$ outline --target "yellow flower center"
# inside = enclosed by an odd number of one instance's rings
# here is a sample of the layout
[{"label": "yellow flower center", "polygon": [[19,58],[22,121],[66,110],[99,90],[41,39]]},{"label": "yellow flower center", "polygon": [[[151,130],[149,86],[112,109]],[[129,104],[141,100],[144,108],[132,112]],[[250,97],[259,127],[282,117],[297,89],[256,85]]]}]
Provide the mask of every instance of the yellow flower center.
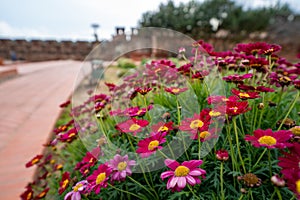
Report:
[{"label": "yellow flower center", "polygon": [[139,115],[144,111],[142,110],[138,110],[136,114]]},{"label": "yellow flower center", "polygon": [[178,166],[175,170],[175,176],[180,177],[187,176],[190,171],[189,168],[186,167],[181,165],[182,166]]},{"label": "yellow flower center", "polygon": [[134,131],[138,130],[141,126],[140,126],[137,124],[132,124],[129,129],[130,131]]},{"label": "yellow flower center", "polygon": [[297,193],[299,193],[300,195],[300,179],[296,181],[296,189]]},{"label": "yellow flower center", "polygon": [[213,110],[209,112],[209,115],[213,117],[216,117],[221,115],[221,113],[217,111],[213,111]]},{"label": "yellow flower center", "polygon": [[159,141],[158,140],[154,140],[150,142],[148,146],[148,150],[152,151],[153,150],[159,145]]},{"label": "yellow flower center", "polygon": [[117,167],[118,169],[118,171],[122,171],[126,169],[127,165],[127,163],[125,162],[120,162]]},{"label": "yellow flower center", "polygon": [[181,90],[177,88],[170,90],[174,93],[177,93]]},{"label": "yellow flower center", "polygon": [[190,124],[190,128],[195,129],[200,128],[205,124],[200,120],[193,120]]},{"label": "yellow flower center", "polygon": [[204,139],[210,136],[211,135],[208,131],[204,131],[200,133],[200,138]]},{"label": "yellow flower center", "polygon": [[239,93],[239,95],[238,93],[239,97],[245,98],[249,98],[250,97],[249,94],[245,93]]},{"label": "yellow flower center", "polygon": [[69,134],[68,138],[71,138],[77,134],[74,133],[70,133],[72,134]]},{"label": "yellow flower center", "polygon": [[290,130],[294,135],[299,136],[300,136],[300,126],[296,126],[290,129]]},{"label": "yellow flower center", "polygon": [[32,197],[32,192],[30,192],[29,194],[28,192],[27,199],[28,200],[30,200]]},{"label": "yellow flower center", "polygon": [[170,130],[167,128],[169,127],[163,126],[161,126],[158,130],[158,132],[162,132]]},{"label": "yellow flower center", "polygon": [[238,109],[238,107],[233,107],[229,109],[233,110],[234,113],[236,113]]},{"label": "yellow flower center", "polygon": [[79,183],[81,184],[76,184],[78,185],[74,186],[73,191],[76,192],[80,189],[79,188],[83,186],[83,184]]},{"label": "yellow flower center", "polygon": [[260,144],[264,144],[270,146],[275,145],[277,141],[274,137],[270,136],[263,136],[259,138],[258,141]]},{"label": "yellow flower center", "polygon": [[39,162],[40,159],[36,158],[34,160],[33,159],[31,163],[33,164],[37,164],[35,163]]},{"label": "yellow flower center", "polygon": [[69,180],[67,179],[65,180],[64,180],[62,184],[62,188],[66,188],[67,184],[68,186]]},{"label": "yellow flower center", "polygon": [[106,173],[104,172],[102,173],[101,173],[97,176],[96,180],[96,184],[99,184],[103,182],[106,178]]}]

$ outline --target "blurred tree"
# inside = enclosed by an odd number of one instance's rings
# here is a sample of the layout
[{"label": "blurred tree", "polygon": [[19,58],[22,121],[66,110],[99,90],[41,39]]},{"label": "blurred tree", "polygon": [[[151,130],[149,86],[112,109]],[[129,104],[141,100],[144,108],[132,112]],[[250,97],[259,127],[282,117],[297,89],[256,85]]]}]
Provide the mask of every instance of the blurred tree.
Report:
[{"label": "blurred tree", "polygon": [[206,0],[202,3],[198,1],[193,0],[185,4],[181,2],[177,7],[171,0],[164,4],[160,4],[158,12],[147,12],[143,14],[139,24],[142,27],[161,27],[173,29],[189,35],[194,38],[207,37],[221,29],[227,30],[234,34],[238,34],[242,31],[248,33],[256,31],[260,31],[266,29],[268,25],[275,22],[277,16],[287,19],[293,13],[287,4],[276,3],[273,7],[254,8],[246,10],[242,8],[243,7],[238,5],[232,0]]}]

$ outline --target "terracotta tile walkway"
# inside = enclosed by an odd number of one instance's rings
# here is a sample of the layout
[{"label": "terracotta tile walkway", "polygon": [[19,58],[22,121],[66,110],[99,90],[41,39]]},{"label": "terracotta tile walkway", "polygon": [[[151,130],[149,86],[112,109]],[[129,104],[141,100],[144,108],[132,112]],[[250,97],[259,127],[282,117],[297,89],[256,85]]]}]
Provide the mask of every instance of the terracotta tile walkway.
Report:
[{"label": "terracotta tile walkway", "polygon": [[56,61],[20,64],[11,67],[17,67],[20,76],[0,83],[0,177],[0,199],[13,200],[20,199],[19,196],[23,191],[28,181],[31,181],[35,168],[25,168],[25,163],[37,154],[42,153],[43,148],[42,144],[46,142],[56,120],[60,112],[59,103],[66,101],[71,94],[79,70],[82,62],[67,60],[69,61]]}]

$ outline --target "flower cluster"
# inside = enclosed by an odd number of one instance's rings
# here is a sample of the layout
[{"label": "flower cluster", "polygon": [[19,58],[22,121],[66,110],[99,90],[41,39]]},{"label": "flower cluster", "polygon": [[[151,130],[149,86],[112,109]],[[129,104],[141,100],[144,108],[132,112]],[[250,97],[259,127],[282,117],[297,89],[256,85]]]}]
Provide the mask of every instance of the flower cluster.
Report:
[{"label": "flower cluster", "polygon": [[66,101],[59,106],[71,114],[58,123],[49,141],[44,145],[46,149],[43,154],[36,155],[24,166],[29,167],[36,166],[38,172],[34,181],[28,184],[20,199],[39,199],[43,198],[72,200],[89,199],[176,199],[180,196],[181,199],[241,199],[245,198],[254,199],[264,198],[269,199],[293,199],[291,191],[300,199],[300,156],[299,99],[300,63],[293,64],[275,54],[281,50],[279,45],[260,42],[245,44],[237,44],[233,51],[216,52],[212,45],[200,40],[192,44],[191,55],[185,47],[179,50],[180,57],[172,60],[165,59],[149,61],[133,70],[127,71],[120,84],[109,82],[98,82],[109,89],[105,93],[95,94],[88,92],[89,98],[84,102],[71,108],[71,101]]}]

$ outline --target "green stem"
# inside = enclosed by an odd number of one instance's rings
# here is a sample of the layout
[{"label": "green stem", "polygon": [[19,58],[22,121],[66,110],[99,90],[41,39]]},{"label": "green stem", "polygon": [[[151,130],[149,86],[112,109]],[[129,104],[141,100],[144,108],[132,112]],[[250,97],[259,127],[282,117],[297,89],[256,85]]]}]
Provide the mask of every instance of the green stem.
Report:
[{"label": "green stem", "polygon": [[271,153],[269,148],[268,151],[268,157],[269,167],[270,177],[272,177],[272,170],[271,157]]},{"label": "green stem", "polygon": [[282,200],[282,197],[279,189],[277,188],[279,187],[275,187],[275,190],[277,194],[279,200]]},{"label": "green stem", "polygon": [[224,180],[223,179],[223,161],[221,162],[220,173],[220,178],[221,192],[221,199],[224,200],[225,200],[225,197],[223,185]]},{"label": "green stem", "polygon": [[157,151],[165,158],[168,159],[169,157],[162,152],[162,151],[158,149]]},{"label": "green stem", "polygon": [[138,185],[145,190],[154,197],[155,197],[151,191],[150,191],[144,186],[142,184],[131,177],[129,176],[127,176],[131,181]]},{"label": "green stem", "polygon": [[265,153],[268,149],[266,147],[263,152],[262,154],[261,152],[261,154],[257,161],[252,168],[251,172],[254,168],[255,170],[255,168],[262,158]]},{"label": "green stem", "polygon": [[139,199],[144,199],[139,196],[135,194],[128,191],[123,190],[118,188],[114,186],[109,183],[107,184],[114,189],[119,191],[122,192],[126,193],[138,198]]},{"label": "green stem", "polygon": [[195,197],[197,198],[195,199],[199,199],[200,200],[200,199],[195,193],[191,187],[191,186],[187,184],[187,185],[189,189],[193,195]]},{"label": "green stem", "polygon": [[176,99],[177,111],[177,121],[178,119],[177,124],[180,125],[181,121],[181,120],[180,116],[181,118],[180,108],[177,96],[176,95]]},{"label": "green stem", "polygon": [[244,172],[245,174],[246,172],[246,168],[245,168],[243,159],[241,155],[240,147],[239,143],[239,139],[237,130],[236,119],[237,118],[233,117],[234,133],[235,131],[236,142],[238,153],[240,160],[241,161]]},{"label": "green stem", "polygon": [[[258,123],[258,128],[260,128],[263,114],[264,112],[264,108],[262,108],[260,112],[260,115]],[[263,93],[262,100],[263,105],[265,105],[265,93]]]},{"label": "green stem", "polygon": [[198,158],[200,161],[201,157],[201,139],[199,133],[198,135]]},{"label": "green stem", "polygon": [[300,93],[298,89],[296,96],[289,109],[287,113],[281,123],[278,129],[276,130],[279,131],[280,130],[284,122],[287,118],[290,113],[294,107],[299,97],[299,93]]},{"label": "green stem", "polygon": [[242,200],[244,195],[242,194],[238,200]]}]

